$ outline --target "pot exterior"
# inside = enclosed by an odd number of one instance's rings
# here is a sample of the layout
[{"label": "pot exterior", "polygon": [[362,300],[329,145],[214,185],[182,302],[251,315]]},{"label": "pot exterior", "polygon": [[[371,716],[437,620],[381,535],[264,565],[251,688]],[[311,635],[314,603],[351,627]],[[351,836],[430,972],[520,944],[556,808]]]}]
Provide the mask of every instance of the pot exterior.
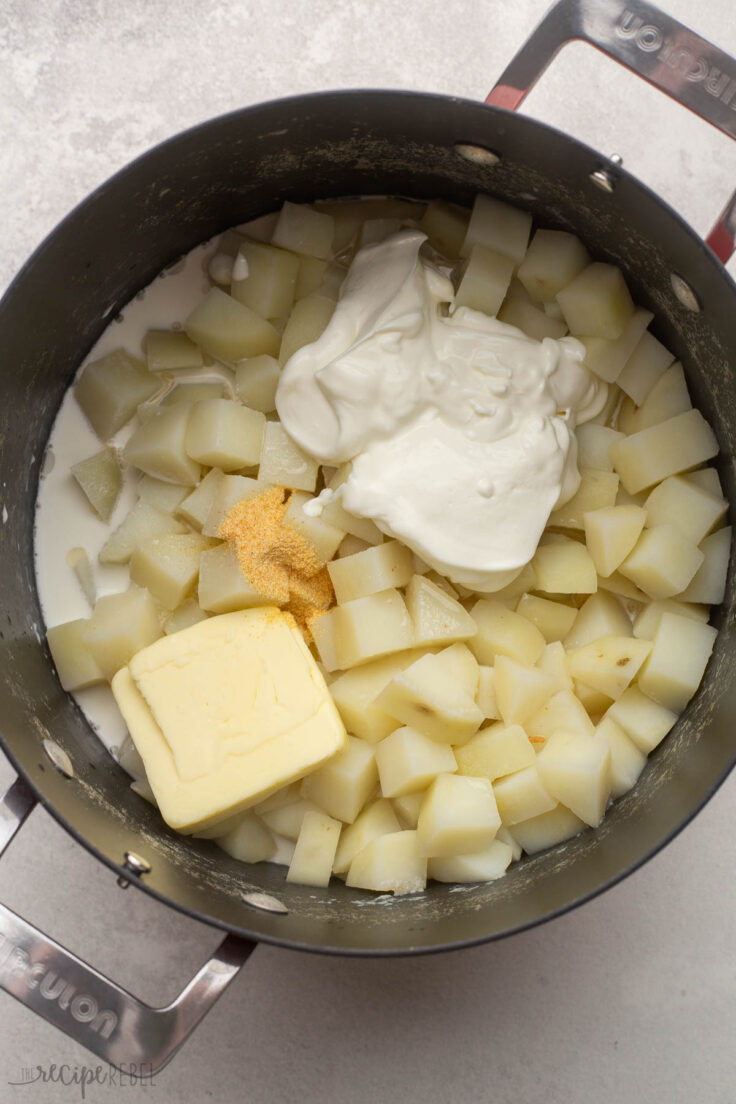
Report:
[{"label": "pot exterior", "polygon": [[[346,889],[340,882],[323,890],[285,884],[283,867],[241,865],[204,840],[186,840],[167,829],[154,809],[130,790],[127,777],[106,752],[70,697],[60,690],[46,647],[33,570],[34,503],[44,447],[64,392],[78,365],[112,317],[167,264],[221,230],[293,201],[366,194],[393,194],[470,204],[476,192],[487,192],[533,211],[543,225],[574,230],[596,256],[621,265],[636,300],[655,312],[655,332],[684,362],[693,398],[715,429],[721,447],[720,474],[730,502],[736,500],[731,458],[736,440],[736,326],[736,289],[719,262],[673,211],[624,171],[611,195],[597,190],[589,180],[601,158],[581,143],[525,117],[450,97],[394,92],[341,92],[278,101],[224,116],[169,140],[124,169],[75,210],[32,256],[0,305],[0,479],[7,520],[2,527],[3,572],[0,581],[0,711],[3,747],[47,807],[76,838],[117,871],[130,850],[152,866],[141,883],[157,897],[210,923],[253,938],[314,950],[371,954],[431,951],[497,938],[562,913],[620,879],[651,856],[694,815],[725,776],[736,758],[736,685],[732,572],[719,624],[721,630],[703,685],[671,735],[653,755],[636,788],[615,804],[600,828],[515,866],[501,881],[475,887],[432,886],[423,896],[392,899]],[[682,306],[671,286],[672,273],[686,277],[703,307],[695,313]],[[57,743],[72,761],[73,778],[54,770],[42,747],[44,738]],[[500,155],[494,166],[471,162],[456,153],[456,143],[477,144]],[[263,891],[276,897],[288,911],[272,914],[245,903],[242,895]]]}]

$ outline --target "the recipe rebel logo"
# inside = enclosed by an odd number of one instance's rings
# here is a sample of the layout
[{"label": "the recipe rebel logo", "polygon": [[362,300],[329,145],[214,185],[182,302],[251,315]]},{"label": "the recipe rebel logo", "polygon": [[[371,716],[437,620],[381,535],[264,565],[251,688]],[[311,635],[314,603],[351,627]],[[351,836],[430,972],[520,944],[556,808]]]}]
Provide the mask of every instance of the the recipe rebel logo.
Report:
[{"label": "the recipe rebel logo", "polygon": [[21,1087],[43,1084],[53,1084],[76,1089],[82,1102],[88,1099],[88,1090],[93,1087],[132,1088],[149,1088],[155,1085],[152,1067],[148,1064],[130,1064],[118,1068],[108,1065],[99,1064],[94,1066],[80,1065],[65,1063],[45,1065],[38,1064],[24,1067],[13,1077],[7,1080],[8,1086]]}]

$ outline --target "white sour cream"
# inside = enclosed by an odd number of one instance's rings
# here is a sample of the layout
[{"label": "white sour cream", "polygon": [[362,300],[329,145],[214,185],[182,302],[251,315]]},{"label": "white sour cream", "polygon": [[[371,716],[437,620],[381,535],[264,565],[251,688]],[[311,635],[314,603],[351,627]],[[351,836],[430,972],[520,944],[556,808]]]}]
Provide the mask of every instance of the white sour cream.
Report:
[{"label": "white sour cream", "polygon": [[339,491],[349,512],[373,519],[385,533],[401,540],[444,576],[476,590],[493,591],[505,586],[532,557],[551,511],[574,494],[580,481],[576,463],[575,425],[596,415],[605,404],[607,388],[582,365],[584,347],[573,338],[533,340],[516,328],[465,306],[452,310],[453,290],[449,279],[418,256],[425,234],[403,230],[380,244],[367,246],[355,256],[331,322],[318,340],[296,352],[285,365],[277,393],[277,410],[285,428],[301,447],[325,465],[351,462],[350,475]]}]

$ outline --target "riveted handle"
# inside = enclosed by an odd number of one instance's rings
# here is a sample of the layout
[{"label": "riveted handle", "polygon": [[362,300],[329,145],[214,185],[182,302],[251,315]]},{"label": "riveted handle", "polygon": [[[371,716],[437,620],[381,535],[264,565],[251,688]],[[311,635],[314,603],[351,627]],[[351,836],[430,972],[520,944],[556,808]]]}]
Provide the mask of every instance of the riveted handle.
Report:
[{"label": "riveted handle", "polygon": [[[730,137],[736,139],[736,60],[720,49],[653,5],[630,0],[558,0],[509,64],[486,99],[490,105],[516,110],[557,53],[566,44],[576,39],[587,42],[670,96]],[[736,195],[735,191],[707,238],[706,242],[724,264],[736,247]]]},{"label": "riveted handle", "polygon": [[[147,1077],[157,1072],[167,1063],[241,969],[257,944],[228,935],[175,1000],[161,1009],[147,1005],[6,907],[0,904],[0,987],[111,1065],[132,1076]],[[23,779],[18,778],[0,800],[0,855],[35,806],[35,797]]]}]

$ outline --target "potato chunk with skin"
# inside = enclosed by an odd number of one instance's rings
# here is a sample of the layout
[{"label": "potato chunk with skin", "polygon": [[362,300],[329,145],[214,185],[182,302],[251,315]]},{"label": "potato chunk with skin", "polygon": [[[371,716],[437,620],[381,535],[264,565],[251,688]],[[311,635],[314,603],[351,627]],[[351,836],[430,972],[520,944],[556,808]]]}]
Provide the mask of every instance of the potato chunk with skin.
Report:
[{"label": "potato chunk with skin", "polygon": [[469,854],[432,858],[428,860],[428,877],[437,881],[455,883],[487,882],[502,877],[513,858],[513,848],[508,844],[495,838],[487,848]]},{"label": "potato chunk with skin", "polygon": [[619,567],[621,574],[630,579],[652,599],[661,599],[671,597],[684,591],[703,562],[704,554],[673,525],[661,525],[644,530],[632,551]]},{"label": "potato chunk with skin", "polygon": [[556,297],[572,334],[605,338],[613,340],[619,337],[633,314],[635,308],[620,269],[615,266],[601,262],[594,262],[579,273]]},{"label": "potato chunk with skin", "polygon": [[492,665],[498,655],[505,655],[523,664],[533,666],[541,655],[545,645],[544,637],[530,621],[492,599],[479,599],[472,608],[471,615],[477,627],[477,634],[469,639],[469,646],[480,664]]},{"label": "potato chunk with skin", "polygon": [[416,831],[407,830],[383,835],[369,842],[353,859],[346,878],[346,885],[350,887],[397,894],[421,892],[426,886],[427,859],[419,854]]},{"label": "potato chunk with skin", "polygon": [[400,588],[406,585],[414,574],[413,557],[409,549],[397,541],[389,541],[353,555],[331,561],[327,566],[338,604],[360,598],[391,588]]},{"label": "potato chunk with skin", "polygon": [[427,655],[393,677],[376,699],[376,705],[404,724],[413,727],[439,743],[461,744],[467,741],[480,726],[484,717],[471,696],[465,693],[439,665],[433,662],[434,656]]},{"label": "potato chunk with skin", "polygon": [[201,465],[189,456],[185,446],[185,442],[191,406],[185,403],[160,408],[131,435],[122,453],[127,462],[150,476],[166,481],[192,487],[199,482],[201,475]]},{"label": "potato chunk with skin", "polygon": [[279,361],[274,357],[265,354],[246,359],[237,364],[235,371],[234,391],[237,397],[246,407],[266,414],[275,410],[275,397],[280,375]]},{"label": "potato chunk with skin", "polygon": [[464,776],[453,774],[439,774],[430,787],[421,805],[417,826],[417,840],[419,853],[428,857],[458,855],[479,850],[491,844],[501,824],[492,785],[487,778]]},{"label": "potato chunk with skin", "polygon": [[530,213],[493,197],[479,194],[475,198],[465,237],[461,249],[462,257],[468,256],[477,244],[518,262],[524,258],[527,247],[532,221],[532,217]]},{"label": "potato chunk with skin", "polygon": [[643,754],[648,755],[661,742],[677,721],[677,714],[652,700],[637,686],[631,686],[624,693],[609,709],[605,718],[612,720],[624,731]]},{"label": "potato chunk with skin", "polygon": [[130,562],[130,575],[132,582],[147,589],[151,595],[167,609],[172,611],[184,601],[195,589],[199,573],[200,555],[210,542],[197,533],[185,533],[151,538],[136,547]]},{"label": "potato chunk with skin", "polygon": [[532,562],[537,581],[536,588],[544,593],[559,594],[593,594],[597,588],[597,575],[594,563],[587,549],[576,541],[566,539],[538,547]]},{"label": "potato chunk with skin", "polygon": [[278,422],[266,422],[259,468],[259,478],[261,482],[309,492],[313,492],[316,486],[319,464],[301,450]]},{"label": "potato chunk with skin", "polygon": [[661,617],[650,654],[638,680],[641,691],[658,703],[677,713],[682,711],[700,684],[717,635],[717,630],[709,625],[666,612]]},{"label": "potato chunk with skin", "polygon": [[138,652],[156,640],[162,635],[157,608],[150,594],[144,589],[133,587],[127,591],[102,597],[97,602],[83,633],[84,641],[107,682]]},{"label": "potato chunk with skin", "polygon": [[250,810],[238,817],[238,823],[224,835],[216,837],[215,841],[219,847],[232,857],[240,861],[253,863],[262,861],[270,858],[275,854],[276,848],[275,842],[271,834],[254,813]]},{"label": "potato chunk with skin", "polygon": [[321,812],[309,811],[305,815],[286,877],[286,882],[323,887],[328,885],[342,826],[339,821]]},{"label": "potato chunk with skin", "polygon": [[584,514],[586,544],[599,575],[605,577],[610,576],[623,562],[633,549],[642,532],[647,517],[646,510],[636,506],[622,506],[610,506],[593,510]]},{"label": "potato chunk with skin", "polygon": [[402,827],[390,801],[385,798],[380,798],[365,808],[351,825],[344,826],[341,834],[333,864],[333,873],[338,874],[346,874],[355,856],[368,844],[381,836],[401,831]]},{"label": "potato chunk with skin", "polygon": [[464,746],[457,748],[455,752],[459,773],[472,776],[487,777],[492,783],[498,778],[533,765],[536,759],[536,754],[523,728],[519,724],[506,725],[499,723],[484,728],[469,740]]},{"label": "potato chunk with skin", "polygon": [[71,466],[71,472],[93,508],[102,521],[109,521],[122,488],[122,474],[115,452],[108,447],[93,455]]},{"label": "potato chunk with skin", "polygon": [[103,441],[107,440],[131,419],[139,404],[150,398],[160,388],[160,381],[149,373],[143,363],[121,348],[85,365],[74,389],[76,399],[95,432]]},{"label": "potato chunk with skin", "polygon": [[602,819],[611,793],[610,761],[611,757],[610,747],[606,743],[587,737],[573,737],[568,740],[548,744],[538,755],[537,764],[540,779],[546,790],[588,825],[596,827]]},{"label": "potato chunk with skin", "polygon": [[714,457],[718,452],[718,444],[711,428],[699,411],[692,409],[634,434],[612,444],[611,452],[615,469],[619,474],[624,488],[631,494],[635,494],[670,476],[686,471]]},{"label": "potato chunk with skin", "polygon": [[507,775],[494,782],[493,789],[499,813],[504,825],[513,825],[552,810],[557,804],[556,799],[550,795],[542,783],[535,764]]},{"label": "potato chunk with skin", "polygon": [[231,296],[253,310],[263,318],[271,319],[288,316],[294,301],[296,282],[299,271],[299,258],[294,254],[271,245],[244,240],[240,246],[234,261]]},{"label": "potato chunk with skin", "polygon": [[105,681],[105,677],[97,662],[87,646],[85,635],[88,619],[78,619],[63,623],[48,629],[46,633],[47,642],[62,688],[69,692],[74,692]]},{"label": "potato chunk with skin", "polygon": [[574,679],[578,679],[586,685],[614,700],[620,696],[637,673],[651,651],[651,642],[628,635],[623,637],[613,636],[602,637],[572,653],[569,660],[570,673]]},{"label": "potato chunk with skin", "polygon": [[266,424],[266,419],[263,413],[251,410],[231,400],[225,399],[210,399],[192,404],[185,436],[185,448],[188,455],[198,463],[228,472],[257,465],[260,460]]},{"label": "potato chunk with skin", "polygon": [[466,307],[494,316],[498,313],[509,286],[514,267],[514,259],[476,242],[472,247],[457,288],[455,299],[455,308]]},{"label": "potato chunk with skin", "polygon": [[410,580],[406,589],[406,604],[414,626],[414,641],[417,646],[445,643],[466,640],[474,636],[478,630],[476,622],[460,603],[447,594],[433,582],[422,575],[415,574]]},{"label": "potato chunk with skin", "polygon": [[316,210],[306,205],[286,201],[283,205],[276,222],[271,240],[273,245],[296,253],[324,259],[329,256],[335,233],[335,223],[332,215]]},{"label": "potato chunk with skin", "polygon": [[313,802],[330,815],[349,824],[353,823],[376,785],[378,775],[373,745],[349,735],[347,746],[316,771],[306,777],[301,786],[301,793],[304,798]]},{"label": "potato chunk with skin", "polygon": [[388,799],[427,788],[437,774],[456,772],[457,762],[450,746],[438,743],[415,729],[402,726],[394,731],[377,745],[375,754],[382,794]]},{"label": "potato chunk with skin", "polygon": [[147,540],[169,534],[182,534],[186,532],[186,528],[182,523],[143,500],[139,500],[132,508],[117,528],[106,541],[99,553],[100,563],[125,563],[129,561],[136,547]]},{"label": "potato chunk with skin", "polygon": [[564,805],[558,804],[552,810],[514,824],[514,837],[527,854],[532,855],[566,841],[575,836],[586,828],[586,824]]},{"label": "potato chunk with skin", "polygon": [[590,257],[585,247],[576,236],[565,231],[537,229],[519,266],[518,278],[532,297],[536,301],[551,302],[590,262]]},{"label": "potato chunk with skin", "polygon": [[232,363],[263,354],[278,356],[281,340],[277,330],[257,313],[218,288],[212,288],[188,316],[184,325],[187,335],[206,352],[217,359]]}]

